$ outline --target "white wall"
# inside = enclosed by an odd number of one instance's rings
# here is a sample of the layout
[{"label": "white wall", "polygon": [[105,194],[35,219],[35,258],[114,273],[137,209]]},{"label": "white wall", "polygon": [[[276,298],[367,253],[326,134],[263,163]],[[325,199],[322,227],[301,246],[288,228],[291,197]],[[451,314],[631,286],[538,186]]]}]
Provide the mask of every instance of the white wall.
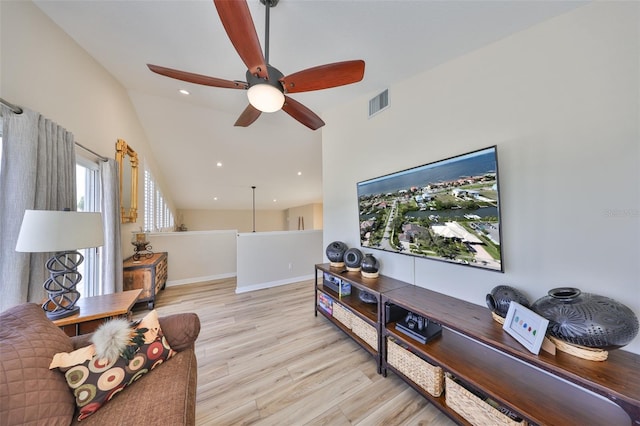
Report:
[{"label": "white wall", "polygon": [[[572,286],[624,302],[640,317],[640,221],[639,40],[640,4],[636,2],[594,2],[497,42],[389,88],[390,109],[368,120],[367,115],[368,97],[331,111],[323,117],[328,124],[323,130],[324,244],[340,239],[350,246],[359,246],[356,182],[496,144],[498,148],[505,274],[402,255],[370,251],[381,260],[381,273],[482,305],[486,294],[496,285],[507,284],[523,290],[532,301],[544,296],[551,287]],[[640,336],[624,349],[640,354]]]},{"label": "white wall", "polygon": [[[253,232],[253,210],[221,210],[199,209],[184,209],[179,211],[178,217],[180,221],[178,224],[184,223],[188,230],[219,230],[232,229],[242,232]],[[285,210],[256,210],[255,217],[255,228],[256,232],[261,232],[280,231],[285,230]]]},{"label": "white wall", "polygon": [[[31,1],[0,1],[0,95],[7,101],[38,112],[72,132],[78,142],[105,157],[115,158],[115,146],[117,139],[123,139],[137,151],[141,162],[150,168],[161,189],[165,187],[162,173],[155,163],[148,140],[140,124],[127,92],[108,72],[45,15]],[[143,172],[139,174],[138,220],[136,224],[122,226],[123,247],[125,257],[133,253],[133,246],[129,243],[132,231],[141,228],[143,221]],[[166,201],[173,207],[171,198],[167,191],[163,191]],[[81,150],[77,151],[81,154],[87,154]]]},{"label": "white wall", "polygon": [[239,293],[291,283],[312,278],[314,264],[322,262],[323,251],[321,230],[237,233],[234,229],[224,231],[193,231],[149,234],[149,239],[153,252],[168,252],[168,286],[207,281],[237,276],[237,292]]},{"label": "white wall", "polygon": [[[190,231],[236,229],[240,232],[253,232],[253,210],[182,209],[178,211],[177,220],[177,225],[184,224]],[[317,229],[322,229],[322,203],[299,206],[283,210],[257,210],[255,216],[255,226],[256,232],[267,232],[293,230],[298,230],[298,217],[304,217],[304,230]]]},{"label": "white wall", "polygon": [[167,286],[222,279],[236,276],[236,230],[229,231],[216,231],[153,233],[149,234],[149,241],[154,252],[168,252],[168,275]]},{"label": "white wall", "polygon": [[239,293],[296,282],[313,278],[314,265],[322,262],[323,251],[322,240],[322,231],[316,230],[292,231],[253,233],[239,233],[237,241],[237,283],[236,292]]},{"label": "white wall", "polygon": [[287,209],[285,214],[286,218],[285,230],[301,230],[322,229],[322,204],[316,203]]}]

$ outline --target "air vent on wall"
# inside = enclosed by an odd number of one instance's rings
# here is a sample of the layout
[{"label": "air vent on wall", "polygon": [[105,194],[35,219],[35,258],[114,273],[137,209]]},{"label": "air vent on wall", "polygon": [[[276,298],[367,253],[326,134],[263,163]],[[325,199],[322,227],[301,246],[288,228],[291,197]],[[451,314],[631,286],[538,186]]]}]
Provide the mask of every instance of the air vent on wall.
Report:
[{"label": "air vent on wall", "polygon": [[385,109],[388,108],[389,104],[388,89],[386,89],[378,95],[369,101],[369,117],[371,117]]}]

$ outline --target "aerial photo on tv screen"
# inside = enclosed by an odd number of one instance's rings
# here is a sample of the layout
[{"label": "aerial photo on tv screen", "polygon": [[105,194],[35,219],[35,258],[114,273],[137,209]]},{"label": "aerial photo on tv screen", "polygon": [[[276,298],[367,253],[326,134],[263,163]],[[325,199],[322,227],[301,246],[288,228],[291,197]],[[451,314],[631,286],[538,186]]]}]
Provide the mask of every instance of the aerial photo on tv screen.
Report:
[{"label": "aerial photo on tv screen", "polygon": [[358,183],[359,219],[361,246],[494,270],[502,271],[497,159],[496,146]]}]

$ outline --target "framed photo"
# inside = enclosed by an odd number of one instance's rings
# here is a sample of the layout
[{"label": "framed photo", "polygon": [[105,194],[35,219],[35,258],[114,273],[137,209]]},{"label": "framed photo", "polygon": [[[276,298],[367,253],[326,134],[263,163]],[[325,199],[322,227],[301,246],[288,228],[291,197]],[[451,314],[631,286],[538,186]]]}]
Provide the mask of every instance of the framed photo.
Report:
[{"label": "framed photo", "polygon": [[539,352],[544,339],[549,321],[527,308],[515,302],[511,301],[503,327],[503,329],[522,344],[527,349],[531,352],[537,355]]}]

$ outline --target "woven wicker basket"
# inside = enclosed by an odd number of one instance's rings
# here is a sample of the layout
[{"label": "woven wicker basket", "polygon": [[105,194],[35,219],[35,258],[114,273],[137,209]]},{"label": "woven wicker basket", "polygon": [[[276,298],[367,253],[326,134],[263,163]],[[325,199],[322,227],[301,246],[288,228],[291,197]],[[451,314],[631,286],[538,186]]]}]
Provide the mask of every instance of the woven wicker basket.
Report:
[{"label": "woven wicker basket", "polygon": [[359,337],[363,340],[370,346],[378,352],[378,334],[376,328],[357,316],[353,314],[352,321],[352,331]]},{"label": "woven wicker basket", "polygon": [[580,358],[592,361],[605,361],[608,357],[608,351],[602,349],[586,347],[572,344],[551,336],[549,336],[550,341],[556,346],[558,350]]},{"label": "woven wicker basket", "polygon": [[508,426],[525,424],[524,420],[517,421],[512,419],[484,401],[447,376],[445,379],[445,386],[446,390],[445,395],[447,406],[455,411],[473,425],[481,426],[490,425],[504,425]]},{"label": "woven wicker basket", "polygon": [[341,323],[348,329],[352,329],[352,319],[356,316],[352,312],[338,303],[334,302],[333,305],[333,318],[334,318]]},{"label": "woven wicker basket", "polygon": [[505,318],[502,317],[493,312],[491,312],[491,313],[493,320],[497,322],[502,325],[505,323]]},{"label": "woven wicker basket", "polygon": [[402,347],[390,339],[387,339],[387,362],[396,369],[427,392],[436,397],[441,395],[443,390],[443,372],[441,368],[430,364]]}]

